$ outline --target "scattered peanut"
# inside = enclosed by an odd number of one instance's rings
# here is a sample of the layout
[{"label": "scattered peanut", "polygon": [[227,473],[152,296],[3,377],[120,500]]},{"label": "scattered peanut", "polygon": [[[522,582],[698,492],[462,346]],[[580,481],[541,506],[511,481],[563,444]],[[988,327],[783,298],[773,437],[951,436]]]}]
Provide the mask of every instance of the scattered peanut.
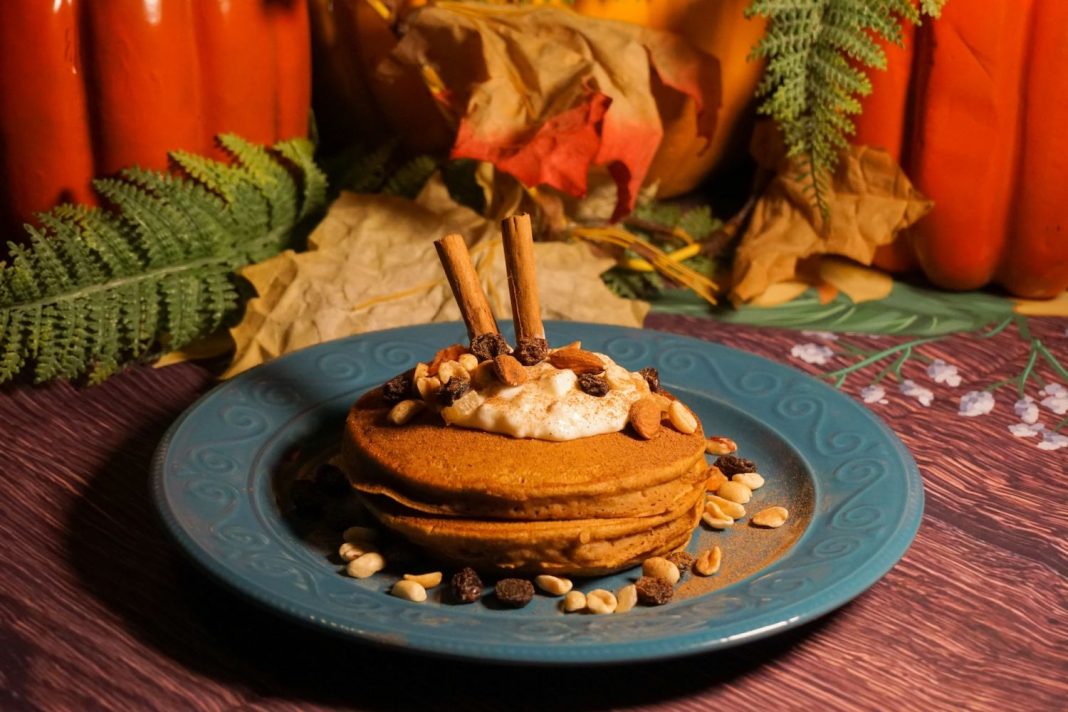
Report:
[{"label": "scattered peanut", "polygon": [[691,411],[680,401],[672,401],[668,408],[668,417],[673,427],[680,432],[684,434],[693,434],[698,429],[698,423],[697,419]]},{"label": "scattered peanut", "polygon": [[392,587],[390,593],[395,596],[409,601],[418,602],[426,601],[427,597],[427,590],[419,583],[412,580],[405,579],[396,582]]},{"label": "scattered peanut", "polygon": [[475,370],[479,363],[478,357],[470,353],[465,353],[458,358],[458,363],[469,373]]},{"label": "scattered peanut", "polygon": [[617,603],[614,613],[624,613],[632,609],[637,604],[637,590],[635,584],[630,584],[621,588],[616,594]]},{"label": "scattered peanut", "polygon": [[706,490],[710,492],[714,492],[724,483],[728,481],[728,479],[718,467],[711,465],[706,472]]},{"label": "scattered peanut", "polygon": [[415,381],[417,390],[421,397],[426,401],[434,400],[442,385],[440,379],[434,375],[429,377],[420,378]]},{"label": "scattered peanut", "polygon": [[737,445],[732,439],[721,436],[716,436],[709,438],[706,442],[706,453],[713,455],[724,455],[731,454],[737,451]]},{"label": "scattered peanut", "polygon": [[360,543],[344,542],[339,548],[339,556],[346,562],[350,562],[365,554],[375,550],[365,542]]},{"label": "scattered peanut", "polygon": [[615,595],[611,592],[603,589],[596,589],[587,594],[586,599],[587,608],[594,614],[609,614],[614,612],[618,606],[618,602]]},{"label": "scattered peanut", "polygon": [[674,586],[679,580],[681,575],[677,566],[663,557],[652,557],[643,561],[642,568],[642,572],[644,576],[656,578],[666,581]]},{"label": "scattered peanut", "polygon": [[387,419],[391,424],[399,426],[404,425],[410,421],[415,417],[423,410],[425,406],[424,402],[420,400],[408,399],[395,404],[388,413]]},{"label": "scattered peanut", "polygon": [[730,518],[719,518],[707,512],[702,515],[702,519],[707,525],[716,530],[723,530],[734,525],[734,520]]},{"label": "scattered peanut", "polygon": [[734,519],[741,519],[746,515],[746,511],[743,505],[736,502],[722,498],[716,495],[706,495],[706,502],[711,502],[716,504],[725,515]]},{"label": "scattered peanut", "polygon": [[755,472],[749,472],[747,473],[739,473],[732,476],[731,480],[743,484],[751,490],[757,490],[765,484],[765,479],[759,474]]},{"label": "scattered peanut", "polygon": [[367,578],[380,571],[385,567],[385,560],[378,552],[368,552],[349,562],[346,570],[349,576],[356,578]]},{"label": "scattered peanut", "polygon": [[749,502],[752,496],[752,490],[748,487],[740,482],[732,480],[724,483],[717,489],[716,494],[722,498],[740,504],[745,504]]},{"label": "scattered peanut", "polygon": [[458,361],[450,360],[440,364],[437,376],[443,385],[454,378],[462,380],[470,380],[470,374]]},{"label": "scattered peanut", "polygon": [[413,383],[418,381],[421,378],[429,377],[429,369],[427,363],[420,362],[414,368],[412,377]]},{"label": "scattered peanut", "polygon": [[713,546],[700,554],[694,563],[692,568],[697,575],[704,576],[709,576],[717,573],[720,567],[722,560],[722,552],[719,546]]},{"label": "scattered peanut", "polygon": [[431,589],[441,584],[443,576],[441,571],[436,571],[423,574],[403,574],[403,580],[414,582],[426,589]]},{"label": "scattered peanut", "polygon": [[488,360],[480,363],[471,371],[471,387],[475,390],[481,390],[498,380],[496,375],[495,364],[493,360]]},{"label": "scattered peanut", "polygon": [[708,514],[717,519],[728,519],[733,520],[733,517],[725,513],[718,503],[714,501],[706,500],[704,507],[704,513]]},{"label": "scattered peanut", "polygon": [[787,520],[789,515],[788,510],[780,506],[774,506],[763,510],[754,515],[751,519],[752,524],[760,527],[769,528],[776,528],[782,526]]},{"label": "scattered peanut", "polygon": [[634,383],[630,372],[610,370],[604,374],[610,388],[616,390],[631,387]]},{"label": "scattered peanut", "polygon": [[561,603],[561,608],[565,613],[569,613],[579,611],[585,609],[587,605],[587,600],[584,592],[572,590],[565,595]]},{"label": "scattered peanut", "polygon": [[567,594],[572,590],[573,584],[569,579],[548,575],[540,575],[535,578],[535,584],[543,591],[551,595],[560,596]]}]

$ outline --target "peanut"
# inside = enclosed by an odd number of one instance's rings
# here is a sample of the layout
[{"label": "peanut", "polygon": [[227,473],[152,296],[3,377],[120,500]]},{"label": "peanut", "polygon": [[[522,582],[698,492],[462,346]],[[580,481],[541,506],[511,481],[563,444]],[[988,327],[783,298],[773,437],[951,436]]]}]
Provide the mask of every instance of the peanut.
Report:
[{"label": "peanut", "polygon": [[734,519],[742,519],[746,514],[746,510],[742,505],[736,502],[722,498],[716,495],[706,495],[706,502],[711,502],[716,504],[725,515]]},{"label": "peanut", "polygon": [[573,584],[569,579],[548,575],[540,575],[535,578],[535,584],[543,591],[555,596],[562,596],[568,593],[572,590]]},{"label": "peanut", "polygon": [[349,576],[356,578],[367,578],[380,571],[385,567],[385,561],[381,554],[374,552],[368,552],[349,562],[346,570]]},{"label": "peanut", "polygon": [[448,360],[440,364],[437,376],[443,385],[454,378],[462,380],[470,380],[470,375],[466,369],[457,361],[453,360]]},{"label": "peanut", "polygon": [[390,593],[395,596],[409,601],[418,602],[422,602],[427,600],[427,592],[424,586],[413,580],[404,579],[396,582],[392,587]]},{"label": "peanut", "polygon": [[673,427],[680,432],[687,435],[695,433],[698,427],[698,423],[697,419],[689,409],[679,401],[672,401],[668,408],[668,417]]},{"label": "peanut", "polygon": [[422,398],[426,401],[431,401],[435,399],[437,394],[441,387],[441,382],[439,378],[435,376],[420,378],[416,380],[416,388]]},{"label": "peanut", "polygon": [[346,542],[339,547],[339,556],[346,562],[350,562],[369,552],[374,551],[374,548],[370,546],[365,542],[361,543]]},{"label": "peanut", "polygon": [[722,530],[733,526],[734,520],[728,517],[726,518],[719,518],[707,512],[702,515],[702,520],[713,529],[718,530]]},{"label": "peanut", "polygon": [[704,507],[704,512],[717,519],[728,519],[733,520],[733,517],[725,513],[718,503],[714,501],[706,500]]},{"label": "peanut", "polygon": [[751,519],[752,524],[760,527],[769,528],[776,528],[782,526],[787,520],[789,515],[788,510],[780,506],[774,506],[763,510],[754,515]]},{"label": "peanut", "polygon": [[487,360],[480,363],[471,373],[471,385],[474,390],[481,390],[494,383],[498,380],[495,367],[495,362],[491,360]]},{"label": "peanut", "polygon": [[614,613],[624,613],[632,609],[637,604],[637,590],[635,584],[630,584],[621,588],[616,594],[617,603]]},{"label": "peanut", "polygon": [[418,575],[412,574],[403,574],[403,580],[414,582],[426,589],[430,589],[440,585],[443,575],[441,571],[436,571]]},{"label": "peanut", "polygon": [[459,363],[468,373],[473,372],[479,363],[478,357],[470,353],[465,353],[458,358]]},{"label": "peanut", "polygon": [[587,607],[593,614],[609,614],[614,612],[618,605],[617,599],[612,592],[602,589],[595,589],[586,595],[586,601]]},{"label": "peanut", "polygon": [[585,609],[587,605],[587,600],[585,594],[580,591],[571,590],[565,595],[561,603],[561,608],[565,613],[569,613],[579,611]]},{"label": "peanut", "polygon": [[732,454],[738,450],[737,445],[732,439],[721,436],[715,436],[708,439],[705,446],[707,453],[716,456]]},{"label": "peanut", "polygon": [[420,362],[414,368],[412,377],[413,383],[417,381],[421,378],[429,377],[429,369],[427,363]]},{"label": "peanut", "polygon": [[679,581],[681,575],[677,566],[663,557],[652,557],[643,561],[642,568],[643,575],[663,580],[673,585]]},{"label": "peanut", "polygon": [[401,401],[393,406],[387,415],[387,419],[391,424],[399,426],[406,424],[419,414],[425,408],[425,403],[419,400],[409,399]]},{"label": "peanut", "polygon": [[720,567],[722,559],[722,552],[719,546],[714,546],[702,552],[695,561],[692,568],[697,575],[704,576],[709,576],[717,573]]},{"label": "peanut", "polygon": [[751,500],[752,494],[752,490],[748,487],[740,482],[731,480],[725,483],[718,488],[716,494],[722,498],[740,504],[746,504]]},{"label": "peanut", "polygon": [[751,490],[757,490],[765,484],[765,479],[759,474],[755,472],[749,472],[747,473],[739,473],[732,476],[732,481],[741,483]]}]

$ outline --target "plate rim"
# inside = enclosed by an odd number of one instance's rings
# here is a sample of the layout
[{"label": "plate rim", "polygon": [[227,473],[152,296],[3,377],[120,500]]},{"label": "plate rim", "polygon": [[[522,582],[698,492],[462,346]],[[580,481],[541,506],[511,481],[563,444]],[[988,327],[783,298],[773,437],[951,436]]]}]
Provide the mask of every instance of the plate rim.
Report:
[{"label": "plate rim", "polygon": [[[925,501],[922,477],[912,455],[898,437],[878,415],[856,402],[853,398],[794,367],[745,350],[693,336],[658,330],[583,322],[545,321],[548,331],[558,327],[604,329],[641,338],[665,337],[705,348],[725,349],[778,370],[785,370],[816,386],[818,392],[844,400],[862,411],[903,466],[902,476],[904,505],[898,524],[869,558],[848,575],[832,581],[833,595],[822,589],[792,606],[804,608],[788,618],[734,635],[718,637],[705,630],[677,634],[670,639],[670,648],[651,640],[555,645],[523,643],[508,649],[507,654],[491,655],[479,644],[441,645],[438,639],[416,635],[390,636],[343,625],[317,614],[313,607],[278,599],[271,591],[248,586],[246,579],[220,563],[180,523],[165,490],[167,460],[173,439],[198,409],[221,390],[243,378],[249,378],[266,367],[330,345],[400,333],[415,332],[432,327],[462,327],[461,322],[439,322],[398,327],[359,334],[307,347],[284,355],[213,386],[180,414],[163,435],[151,461],[152,499],[167,532],[177,542],[183,555],[230,591],[268,611],[278,613],[305,626],[385,648],[457,659],[506,664],[555,665],[593,665],[662,660],[719,650],[758,640],[811,622],[857,598],[885,576],[897,564],[912,545],[922,521]],[[581,661],[553,653],[570,646],[588,653]],[[773,568],[774,564],[726,587],[740,586],[757,575]],[[814,531],[811,525],[791,547],[791,553]],[[777,428],[757,420],[783,438]],[[502,331],[510,322],[502,320]],[[648,650],[654,642],[657,650]]]}]

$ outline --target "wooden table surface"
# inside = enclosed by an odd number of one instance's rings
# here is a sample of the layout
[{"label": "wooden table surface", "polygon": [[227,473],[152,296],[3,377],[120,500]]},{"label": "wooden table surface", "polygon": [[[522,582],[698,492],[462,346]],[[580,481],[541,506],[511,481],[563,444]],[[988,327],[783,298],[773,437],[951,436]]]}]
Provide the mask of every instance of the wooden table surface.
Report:
[{"label": "wooden table surface", "polygon": [[[464,709],[803,709],[1068,709],[1068,587],[1066,583],[1068,450],[1044,451],[1006,431],[1014,421],[1011,394],[999,396],[999,407],[982,418],[960,418],[956,399],[939,398],[929,407],[892,393],[886,404],[873,405],[913,452],[924,478],[927,498],[924,520],[914,544],[900,563],[870,590],[837,611],[797,630],[727,651],[654,664],[574,669],[513,668],[447,661],[365,647],[289,623],[226,592],[187,562],[162,530],[149,497],[149,461],[163,432],[213,381],[213,373],[198,365],[186,364],[160,370],[137,367],[96,388],[78,388],[65,384],[0,390],[0,530],[4,543],[0,574],[0,708],[5,710]],[[815,371],[790,355],[791,346],[805,340],[798,332],[727,326],[698,318],[652,316],[649,326],[719,341]],[[932,344],[926,353],[960,365],[962,373],[1013,376],[1027,358],[1026,344],[1003,335],[987,340],[958,336]],[[1066,320],[1033,320],[1032,329],[1050,346],[1067,351]],[[847,381],[845,391],[856,394],[866,380]]]}]

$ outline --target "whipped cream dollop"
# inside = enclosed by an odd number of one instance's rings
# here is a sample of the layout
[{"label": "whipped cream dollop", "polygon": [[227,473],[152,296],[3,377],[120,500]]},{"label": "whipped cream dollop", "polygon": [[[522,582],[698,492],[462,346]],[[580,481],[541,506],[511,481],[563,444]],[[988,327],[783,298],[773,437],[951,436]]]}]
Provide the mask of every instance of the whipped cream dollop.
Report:
[{"label": "whipped cream dollop", "polygon": [[577,375],[569,369],[560,369],[545,361],[527,368],[528,380],[519,386],[510,386],[495,380],[479,383],[461,398],[442,410],[442,417],[451,425],[504,434],[518,438],[532,438],[553,441],[565,441],[623,430],[627,424],[631,404],[651,392],[643,375],[628,371],[603,354],[596,354],[605,364],[604,376],[610,389],[604,396],[589,395],[579,387]]}]

